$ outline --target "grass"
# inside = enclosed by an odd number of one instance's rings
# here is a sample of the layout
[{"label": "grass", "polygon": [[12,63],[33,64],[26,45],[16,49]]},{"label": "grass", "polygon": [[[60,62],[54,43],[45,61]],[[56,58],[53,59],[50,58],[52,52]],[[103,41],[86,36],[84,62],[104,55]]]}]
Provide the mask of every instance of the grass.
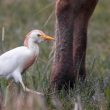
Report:
[{"label": "grass", "polygon": [[[19,86],[14,85],[14,87],[9,92],[6,110],[26,110],[24,109],[35,110],[72,110],[72,109],[76,110],[78,104],[82,106],[82,110],[109,110],[110,108],[110,54],[109,49],[110,51],[110,30],[109,26],[110,22],[110,6],[109,8],[110,0],[100,0],[98,4],[90,21],[88,31],[88,40],[87,57],[86,61],[87,71],[87,75],[86,80],[82,83],[78,80],[74,89],[70,89],[68,93],[63,89],[59,94],[47,95],[45,97],[45,99],[41,97],[36,96],[32,94],[24,93],[21,88],[19,93]],[[29,31],[36,28],[43,30],[50,35],[54,35],[54,25],[55,21],[54,8],[54,3],[49,0],[12,0],[0,0],[0,35],[2,35],[2,30],[4,26],[4,30],[5,28],[3,47],[0,47],[0,53],[16,47],[22,45],[24,37]],[[53,91],[48,91],[49,82],[51,67],[51,63],[52,63],[50,54],[52,45],[53,44],[43,43],[40,46],[40,54],[37,62],[23,75],[23,79],[25,83],[28,87],[33,89],[39,91],[50,94]],[[5,97],[7,81],[1,78],[0,80],[1,84],[1,88],[4,94],[0,94],[1,100],[3,95]],[[0,36],[0,46],[2,46],[1,43],[2,38]]]}]

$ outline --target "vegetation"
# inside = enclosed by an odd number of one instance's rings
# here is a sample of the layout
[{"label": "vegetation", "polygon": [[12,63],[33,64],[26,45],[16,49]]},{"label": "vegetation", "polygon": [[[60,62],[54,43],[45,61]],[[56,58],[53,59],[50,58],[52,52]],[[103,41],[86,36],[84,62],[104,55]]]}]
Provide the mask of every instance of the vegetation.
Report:
[{"label": "vegetation", "polygon": [[[87,66],[87,76],[86,80],[82,83],[83,82],[77,81],[74,89],[69,89],[68,93],[64,90],[60,91],[60,93],[56,95],[53,91],[48,91],[51,67],[52,61],[52,44],[44,43],[40,44],[40,54],[37,62],[23,75],[24,81],[27,86],[28,87],[45,93],[45,100],[31,94],[26,94],[20,87],[21,92],[18,93],[19,89],[18,90],[15,84],[11,89],[8,95],[8,100],[5,96],[6,91],[7,93],[7,81],[2,78],[0,79],[1,85],[1,90],[4,94],[0,95],[0,97],[4,96],[7,100],[7,108],[5,109],[12,110],[23,110],[27,109],[32,110],[38,110],[42,107],[42,110],[53,110],[57,109],[62,110],[70,110],[74,109],[77,110],[76,107],[81,104],[82,110],[110,110],[110,51],[109,53],[110,48],[109,43],[110,45],[110,30],[109,26],[110,22],[110,6],[109,8],[110,0],[100,0],[97,6],[89,24],[88,33],[88,44],[86,64]],[[50,0],[1,0],[0,3],[0,41],[0,54],[10,49],[14,48],[18,46],[23,45],[23,40],[26,34],[33,29],[40,29],[49,34],[54,36],[55,13],[54,12],[54,3]],[[4,41],[2,41],[3,27],[5,31],[4,36],[5,36]],[[36,103],[40,105],[39,109]]]}]

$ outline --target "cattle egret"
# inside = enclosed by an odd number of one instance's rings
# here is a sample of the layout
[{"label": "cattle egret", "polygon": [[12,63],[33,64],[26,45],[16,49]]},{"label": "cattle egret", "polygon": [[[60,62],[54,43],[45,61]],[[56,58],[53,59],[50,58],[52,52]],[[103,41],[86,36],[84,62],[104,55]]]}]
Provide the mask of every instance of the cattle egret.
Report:
[{"label": "cattle egret", "polygon": [[[23,89],[24,90],[30,92],[28,91],[32,92],[32,90],[31,90],[26,87],[25,86],[22,79],[22,76],[21,76],[23,72],[29,68],[34,62],[37,58],[39,54],[39,48],[38,44],[43,41],[50,41],[55,39],[51,37],[42,32],[43,31],[37,30],[33,30],[27,34],[25,39],[24,42],[24,46],[21,46],[8,51],[0,56],[0,76],[5,77],[7,79],[12,78],[16,81],[14,82],[18,82],[22,85]],[[37,92],[35,93],[40,93],[38,92]]]}]

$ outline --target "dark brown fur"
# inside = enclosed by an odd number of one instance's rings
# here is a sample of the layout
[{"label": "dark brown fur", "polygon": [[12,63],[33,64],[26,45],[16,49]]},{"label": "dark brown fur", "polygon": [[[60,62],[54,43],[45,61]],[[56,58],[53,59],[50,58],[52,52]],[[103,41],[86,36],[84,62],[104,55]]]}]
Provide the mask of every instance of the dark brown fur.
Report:
[{"label": "dark brown fur", "polygon": [[77,76],[81,76],[81,79],[84,79],[86,74],[85,67],[86,48],[87,40],[87,28],[89,19],[92,14],[94,10],[98,0],[57,0],[56,3],[56,14],[57,18],[56,27],[56,38],[55,47],[56,47],[54,60],[52,69],[51,82],[52,87],[56,87],[55,86],[59,89],[60,89],[64,86],[68,87],[68,83],[72,87],[74,83],[77,77]]}]

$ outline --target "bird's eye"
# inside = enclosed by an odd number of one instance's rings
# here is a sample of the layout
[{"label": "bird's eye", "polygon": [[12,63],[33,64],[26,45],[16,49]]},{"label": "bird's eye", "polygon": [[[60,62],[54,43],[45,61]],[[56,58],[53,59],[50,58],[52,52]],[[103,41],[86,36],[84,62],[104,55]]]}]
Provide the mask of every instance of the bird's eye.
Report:
[{"label": "bird's eye", "polygon": [[39,34],[36,36],[40,37],[42,35]]}]

